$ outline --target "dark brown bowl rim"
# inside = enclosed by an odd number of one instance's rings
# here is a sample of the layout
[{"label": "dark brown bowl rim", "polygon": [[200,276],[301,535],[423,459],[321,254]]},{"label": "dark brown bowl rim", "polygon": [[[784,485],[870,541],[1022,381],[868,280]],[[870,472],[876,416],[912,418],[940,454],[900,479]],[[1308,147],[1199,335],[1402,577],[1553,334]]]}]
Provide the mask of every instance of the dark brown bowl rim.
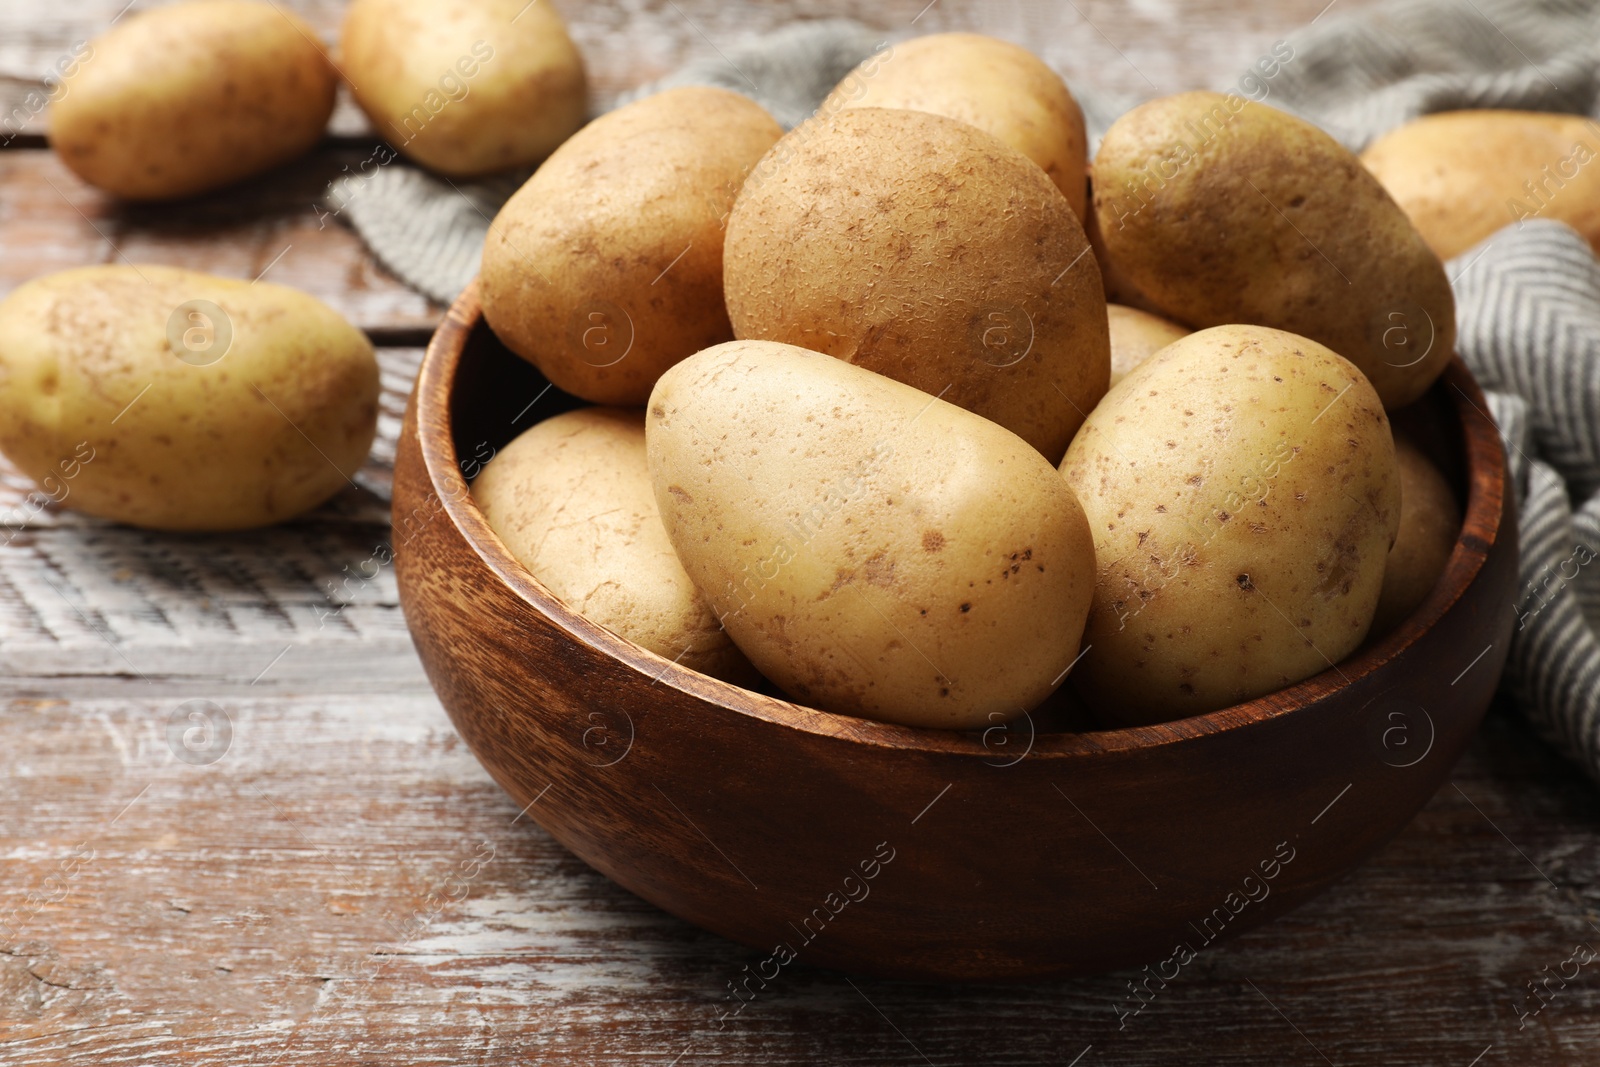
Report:
[{"label": "dark brown bowl rim", "polygon": [[[496,576],[522,600],[567,633],[661,685],[727,711],[820,736],[881,747],[991,760],[995,752],[968,733],[891,724],[808,708],[777,697],[756,693],[683,667],[589,621],[565,605],[509,553],[477,507],[457,462],[450,408],[454,379],[469,335],[483,320],[475,281],[452,304],[429,343],[415,383],[416,427],[429,485],[461,535]],[[1461,532],[1442,577],[1423,604],[1388,636],[1321,673],[1282,690],[1225,709],[1167,723],[1095,731],[1037,734],[1027,754],[1030,759],[1067,759],[1146,750],[1279,719],[1314,704],[1376,672],[1408,650],[1457,603],[1479,574],[1500,531],[1505,481],[1503,453],[1482,392],[1467,367],[1456,356],[1433,388],[1444,388],[1461,422],[1468,493]],[[1468,432],[1475,420],[1486,424],[1490,433]],[[423,431],[431,425],[446,429],[435,437]]]}]

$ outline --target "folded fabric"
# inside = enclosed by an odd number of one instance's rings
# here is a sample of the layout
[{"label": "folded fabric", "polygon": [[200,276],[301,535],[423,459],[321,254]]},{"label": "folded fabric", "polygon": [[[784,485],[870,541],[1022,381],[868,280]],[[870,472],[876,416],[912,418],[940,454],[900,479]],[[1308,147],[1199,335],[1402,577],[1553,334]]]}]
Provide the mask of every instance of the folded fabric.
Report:
[{"label": "folded fabric", "polygon": [[1539,219],[1504,229],[1448,264],[1458,300],[1458,351],[1486,390],[1505,443],[1520,507],[1521,564],[1515,624],[1504,686],[1542,734],[1600,781],[1600,492],[1600,266],[1586,240],[1562,223]]},{"label": "folded fabric", "polygon": [[1600,3],[1595,0],[1397,0],[1353,16],[1321,20],[1288,38],[1296,55],[1272,81],[1268,103],[1308,118],[1357,152],[1379,135],[1421,115],[1440,111],[1485,108],[1600,114]]}]

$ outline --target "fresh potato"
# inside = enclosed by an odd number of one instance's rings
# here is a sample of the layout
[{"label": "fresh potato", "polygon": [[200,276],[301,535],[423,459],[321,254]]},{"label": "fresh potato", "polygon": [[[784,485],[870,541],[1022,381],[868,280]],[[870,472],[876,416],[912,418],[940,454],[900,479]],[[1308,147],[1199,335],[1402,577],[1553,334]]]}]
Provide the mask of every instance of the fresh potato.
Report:
[{"label": "fresh potato", "polygon": [[973,126],[937,115],[905,110],[854,108],[802,125],[779,142],[750,178],[729,219],[725,260],[727,305],[736,336],[800,345],[878,372],[984,416],[1015,432],[1055,463],[1087,413],[1105,392],[1109,377],[1108,329],[1101,280],[1078,219],[1041,170],[1019,153]]},{"label": "fresh potato", "polygon": [[64,163],[84,181],[127,200],[161,200],[190,196],[222,187],[302,155],[320,139],[333,109],[337,76],[308,25],[279,4],[249,0],[194,0],[127,15],[113,29],[91,42],[91,53],[62,83],[50,113],[49,141]]},{"label": "fresh potato", "polygon": [[507,0],[351,0],[343,22],[340,63],[356,99],[380,133],[410,159],[448,176],[470,177],[537,164],[583,125],[587,112],[585,68],[558,12],[547,2]]},{"label": "fresh potato", "polygon": [[733,337],[723,299],[723,224],[747,172],[783,132],[759,105],[733,92],[708,87],[683,87],[655,94],[600,117],[558,149],[498,213],[485,243],[479,283],[485,319],[506,346],[536,365],[557,387],[593,402],[642,406],[661,372],[694,352]]},{"label": "fresh potato", "polygon": [[348,483],[368,454],[375,432],[379,383],[374,351],[362,333],[321,302],[295,290],[262,282],[252,284],[169,267],[95,266],[53,274],[24,284],[0,304],[0,450],[40,485],[61,484],[68,458],[84,461],[63,484],[67,506],[132,525],[169,530],[229,530],[280,522],[316,506]]},{"label": "fresh potato", "polygon": [[[1086,236],[1101,273],[1104,290],[1108,304],[1118,304],[1154,314],[1160,314],[1155,304],[1135,287],[1118,267],[1107,248],[1100,232],[1097,213],[1088,209],[1084,222]],[[1093,181],[1091,173],[1090,189],[1092,198]]]},{"label": "fresh potato", "polygon": [[528,429],[493,457],[473,484],[473,496],[506,548],[552,593],[589,620],[683,666],[739,684],[754,684],[755,670],[733,644],[681,566],[662,525],[647,468],[644,415],[641,411],[588,407],[549,418]]},{"label": "fresh potato", "polygon": [[1291,685],[1329,667],[1359,646],[1372,620],[1399,519],[1399,483],[1388,419],[1370,383],[1351,363],[1317,343],[1270,328],[1233,325],[1204,330],[1174,342],[1126,376],[1091,415],[1066,455],[1061,472],[1082,503],[1094,535],[1099,574],[1084,641],[1093,648],[1075,670],[1079,686],[1107,722],[1151,724],[1212,711]]},{"label": "fresh potato", "polygon": [[969,33],[946,33],[913,38],[867,59],[838,85],[819,109],[826,116],[848,107],[899,108],[934,113],[973,125],[998,138],[1041,166],[1081,220],[1086,213],[1087,145],[1082,110],[1059,75],[1029,50],[989,36]]},{"label": "fresh potato", "polygon": [[1438,582],[1452,554],[1461,529],[1462,517],[1456,499],[1441,473],[1427,457],[1409,441],[1397,436],[1395,442],[1401,498],[1399,530],[1388,559],[1371,633],[1379,636],[1391,631],[1419,607]]},{"label": "fresh potato", "polygon": [[1347,149],[1306,121],[1236,95],[1193,91],[1144,104],[1120,118],[1106,133],[1095,161],[1094,205],[1103,242],[1120,271],[1168,317],[1196,328],[1247,322],[1282,329],[1321,343],[1353,362],[1369,378],[1388,409],[1400,407],[1424,393],[1453,356],[1455,327],[1454,297],[1441,262],[1378,182]]},{"label": "fresh potato", "polygon": [[1115,304],[1107,304],[1110,335],[1111,363],[1111,384],[1114,385],[1145,360],[1169,344],[1189,334],[1189,330],[1151,313]]},{"label": "fresh potato", "polygon": [[990,726],[1033,708],[1057,687],[1075,658],[1093,582],[1092,542],[1081,510],[1053,468],[1022,440],[989,421],[887,378],[816,353],[776,343],[740,340],[700,352],[663,375],[650,399],[646,424],[650,473],[666,530],[686,569],[740,647],[762,672],[794,696],[822,709],[911,725],[963,728]]},{"label": "fresh potato", "polygon": [[1600,153],[1600,126],[1587,116],[1494,110],[1473,110],[1426,115],[1387,134],[1368,146],[1361,158],[1441,259],[1453,258],[1504,226],[1532,218],[1549,218],[1568,223],[1600,251],[1600,168],[1591,165]]}]

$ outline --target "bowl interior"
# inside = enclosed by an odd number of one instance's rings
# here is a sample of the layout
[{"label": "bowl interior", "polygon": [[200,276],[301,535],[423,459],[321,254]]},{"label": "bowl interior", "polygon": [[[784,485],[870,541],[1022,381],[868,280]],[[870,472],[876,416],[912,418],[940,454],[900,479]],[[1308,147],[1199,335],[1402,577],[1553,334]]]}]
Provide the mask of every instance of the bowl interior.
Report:
[{"label": "bowl interior", "polygon": [[[488,526],[468,490],[461,458],[488,455],[540,420],[588,404],[552,386],[537,369],[505,348],[483,321],[474,289],[468,288],[432,342],[418,387],[419,398],[448,397],[447,410],[418,420],[421,427],[444,425],[443,434],[422,432],[421,446],[431,479],[454,522],[481,557],[523,599],[561,625],[666,684],[736,712],[780,720],[794,728],[883,745],[982,757],[990,751],[967,734],[889,724],[818,711],[789,702],[778,691],[752,692],[681,667],[577,616],[518,564]],[[1081,728],[1072,713],[1046,711],[1030,754],[1034,759],[1070,758],[1170,744],[1287,715],[1384,666],[1425,633],[1456,602],[1481,569],[1501,521],[1503,470],[1499,442],[1476,382],[1457,359],[1429,393],[1393,418],[1438,465],[1456,494],[1465,519],[1454,552],[1435,590],[1411,618],[1327,671],[1275,693],[1219,711],[1158,725],[1111,729]]]}]

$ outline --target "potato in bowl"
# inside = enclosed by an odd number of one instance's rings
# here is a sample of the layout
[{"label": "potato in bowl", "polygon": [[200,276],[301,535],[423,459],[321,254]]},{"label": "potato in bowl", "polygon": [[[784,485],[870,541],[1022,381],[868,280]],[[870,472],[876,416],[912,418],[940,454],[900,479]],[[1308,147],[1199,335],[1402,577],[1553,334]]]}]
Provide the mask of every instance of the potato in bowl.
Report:
[{"label": "potato in bowl", "polygon": [[[541,824],[585,862],[657,906],[766,954],[786,939],[808,963],[860,973],[939,981],[1023,980],[1091,973],[1160,959],[1264,857],[1316,819],[1317,848],[1300,847],[1266,900],[1227,926],[1230,937],[1315,896],[1399,830],[1444,781],[1488,704],[1492,686],[1438,686],[1489,647],[1472,669],[1492,678],[1502,665],[1517,564],[1501,447],[1477,386],[1459,361],[1424,399],[1430,441],[1453,458],[1451,481],[1463,502],[1463,525],[1436,594],[1398,628],[1320,675],[1243,704],[1158,725],[1029,734],[1029,717],[971,732],[915,727],[816,710],[769,690],[735,686],[657,655],[582,616],[518,563],[489,528],[459,465],[483,441],[500,448],[530,423],[583,403],[554,389],[525,413],[549,383],[495,340],[469,291],[446,318],[425,359],[397,454],[395,511],[400,598],[424,665],[458,731],[492,775]],[[897,855],[853,920],[802,943],[787,926],[834,890],[840,856],[872,857],[884,841]],[[1383,747],[1391,713],[1422,726],[1424,710],[1433,740],[1422,759]],[[1027,826],[1026,848],[996,847],[997,828]],[[1135,857],[1157,892],[1107,847],[1102,832]],[[595,729],[630,745],[622,758],[593,744]]]},{"label": "potato in bowl", "polygon": [[[1141,289],[1169,301],[1170,342],[1142,355],[1108,393],[1110,318],[1093,257],[1128,251],[1116,237],[1094,246],[1038,164],[972,125],[915,110],[857,107],[789,133],[751,169],[728,218],[722,307],[738,337],[675,358],[655,372],[643,416],[655,508],[683,571],[762,678],[743,686],[689,668],[586,612],[510,553],[469,491],[456,459],[467,441],[505,441],[581,402],[506,348],[471,291],[453,309],[426,358],[397,463],[397,504],[442,503],[396,563],[404,603],[422,658],[462,736],[499,781],[582,859],[664,908],[765,952],[795,936],[788,923],[826,895],[841,854],[917,857],[872,889],[870,920],[794,946],[811,963],[901,977],[992,980],[1082,973],[1160,957],[1268,855],[1283,878],[1229,934],[1309,898],[1400,827],[1439,785],[1487,705],[1487,690],[1440,692],[1435,680],[1463,647],[1490,648],[1482,668],[1497,671],[1511,617],[1494,609],[1516,580],[1502,453],[1471,376],[1446,352],[1416,371],[1384,379],[1371,358],[1259,319],[1293,310],[1306,278],[1274,276],[1251,303],[1192,311],[1179,282],[1208,263],[1198,228],[1185,263],[1134,263]],[[1368,638],[1400,520],[1399,481],[1388,412],[1432,412],[1430,447],[1456,458],[1445,477],[1463,504],[1463,525],[1432,594],[1391,632]],[[954,386],[983,381],[985,276],[1013,228],[1025,238],[1025,265],[999,281],[1053,311],[1027,366],[1043,401],[1033,423]],[[1429,255],[1408,222],[1369,185],[1376,268],[1432,285]],[[1432,723],[1428,751],[1398,776],[1383,732],[1396,712]],[[1104,609],[1144,558],[1174,573],[1128,616]],[[598,768],[582,740],[598,716],[631,740],[624,757]],[[1303,133],[1253,115],[1233,132],[1268,155]],[[1183,179],[1213,197],[1218,174],[1204,158]],[[1089,721],[1063,728],[1056,703],[1080,697]],[[998,847],[996,827],[1027,827],[1025,847]],[[1091,622],[1077,635],[1081,587],[1092,576]],[[1312,823],[1338,847],[1297,848]],[[1107,853],[1107,836],[1140,855],[1137,868]]]}]

